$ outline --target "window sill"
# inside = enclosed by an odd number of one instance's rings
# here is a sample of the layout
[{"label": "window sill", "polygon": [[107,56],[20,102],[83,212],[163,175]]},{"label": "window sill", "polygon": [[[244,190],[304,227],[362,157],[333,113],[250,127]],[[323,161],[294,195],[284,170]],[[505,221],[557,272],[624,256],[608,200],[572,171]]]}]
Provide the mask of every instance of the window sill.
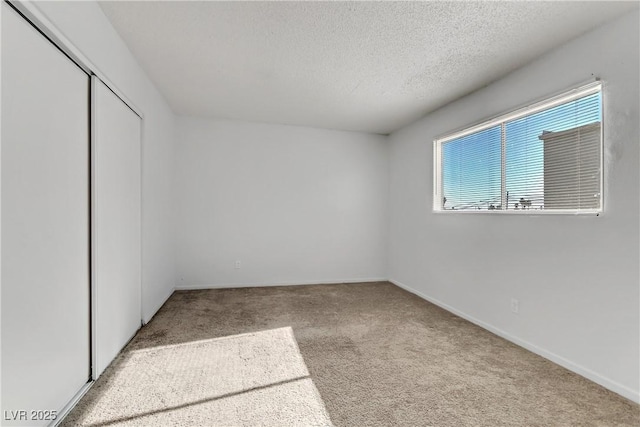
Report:
[{"label": "window sill", "polygon": [[603,212],[602,210],[585,210],[581,211],[567,210],[506,210],[461,210],[446,210],[432,209],[431,212],[440,215],[453,214],[476,215],[480,214],[489,215],[511,215],[534,216],[561,215],[567,215],[582,216],[586,215],[595,216],[602,216]]}]

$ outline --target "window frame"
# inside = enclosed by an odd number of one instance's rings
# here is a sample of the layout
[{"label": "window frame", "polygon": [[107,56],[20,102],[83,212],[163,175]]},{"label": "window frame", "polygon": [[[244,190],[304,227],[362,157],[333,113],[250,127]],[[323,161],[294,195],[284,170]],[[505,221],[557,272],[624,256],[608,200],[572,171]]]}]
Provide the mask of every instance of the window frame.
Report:
[{"label": "window frame", "polygon": [[[604,114],[604,97],[602,81],[597,78],[593,81],[561,92],[507,112],[445,134],[434,139],[433,144],[433,205],[432,209],[433,213],[476,214],[494,214],[503,215],[507,214],[524,215],[586,215],[601,215],[604,211]],[[556,209],[542,210],[527,209],[517,210],[513,209],[497,210],[466,210],[442,209],[443,186],[442,177],[442,145],[447,142],[485,130],[495,126],[501,125],[504,130],[505,123],[564,104],[600,92],[601,111],[600,122],[600,175],[599,179],[600,185],[600,207],[596,209]],[[502,193],[502,201],[505,197],[506,166],[503,162],[501,169]],[[504,154],[505,144],[502,144],[503,158]]]}]

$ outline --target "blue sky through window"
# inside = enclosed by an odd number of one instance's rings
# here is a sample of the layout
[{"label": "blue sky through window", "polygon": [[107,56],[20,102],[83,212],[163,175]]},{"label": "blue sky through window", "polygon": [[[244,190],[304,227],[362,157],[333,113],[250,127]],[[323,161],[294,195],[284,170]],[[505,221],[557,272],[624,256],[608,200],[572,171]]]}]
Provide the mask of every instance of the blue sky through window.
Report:
[{"label": "blue sky through window", "polygon": [[488,129],[447,142],[442,147],[442,159],[443,205],[445,209],[486,209],[491,205],[500,205],[501,189],[501,129],[498,125]]},{"label": "blue sky through window", "polygon": [[[539,137],[544,131],[557,132],[601,121],[601,94],[600,92],[527,116],[505,123],[505,148],[506,190],[509,194],[506,209],[522,209],[523,203],[529,209],[544,209],[544,146]],[[443,143],[441,149],[443,209],[470,210],[502,209],[502,202],[501,198],[501,125],[496,126]]]}]

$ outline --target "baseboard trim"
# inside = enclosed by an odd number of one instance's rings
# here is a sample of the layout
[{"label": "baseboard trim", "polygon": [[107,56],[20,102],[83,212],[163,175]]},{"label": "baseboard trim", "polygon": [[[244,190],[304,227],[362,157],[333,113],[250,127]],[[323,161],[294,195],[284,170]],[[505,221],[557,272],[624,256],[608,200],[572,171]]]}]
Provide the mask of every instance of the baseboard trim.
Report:
[{"label": "baseboard trim", "polygon": [[596,383],[636,403],[640,403],[640,393],[590,370],[554,353],[529,342],[521,339],[508,333],[503,330],[467,314],[443,302],[429,296],[403,283],[393,279],[387,279],[392,283],[401,288],[456,315],[524,348]]},{"label": "baseboard trim", "polygon": [[74,396],[58,413],[56,419],[49,424],[49,427],[56,427],[62,424],[62,422],[64,419],[84,396],[94,384],[95,382],[94,380],[90,380],[82,386],[82,387]]},{"label": "baseboard trim", "polygon": [[239,288],[250,287],[262,287],[283,286],[306,285],[329,284],[354,283],[360,283],[375,282],[388,281],[388,278],[357,278],[353,279],[327,280],[286,281],[270,282],[236,283],[215,284],[195,285],[177,285],[174,290],[194,290],[217,289]]},{"label": "baseboard trim", "polygon": [[173,294],[177,288],[173,287],[168,294],[155,309],[149,317],[148,319],[143,318],[142,321],[142,326],[143,326],[150,322],[160,309],[168,300]]}]

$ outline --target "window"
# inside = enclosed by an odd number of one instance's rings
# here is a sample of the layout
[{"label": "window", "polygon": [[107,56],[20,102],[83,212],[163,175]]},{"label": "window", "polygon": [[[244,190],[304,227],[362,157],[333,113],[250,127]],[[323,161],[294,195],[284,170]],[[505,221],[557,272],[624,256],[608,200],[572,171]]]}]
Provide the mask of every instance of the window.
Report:
[{"label": "window", "polygon": [[596,82],[438,139],[434,143],[434,211],[482,211],[524,213],[596,213],[602,211],[602,104],[600,83]]}]

